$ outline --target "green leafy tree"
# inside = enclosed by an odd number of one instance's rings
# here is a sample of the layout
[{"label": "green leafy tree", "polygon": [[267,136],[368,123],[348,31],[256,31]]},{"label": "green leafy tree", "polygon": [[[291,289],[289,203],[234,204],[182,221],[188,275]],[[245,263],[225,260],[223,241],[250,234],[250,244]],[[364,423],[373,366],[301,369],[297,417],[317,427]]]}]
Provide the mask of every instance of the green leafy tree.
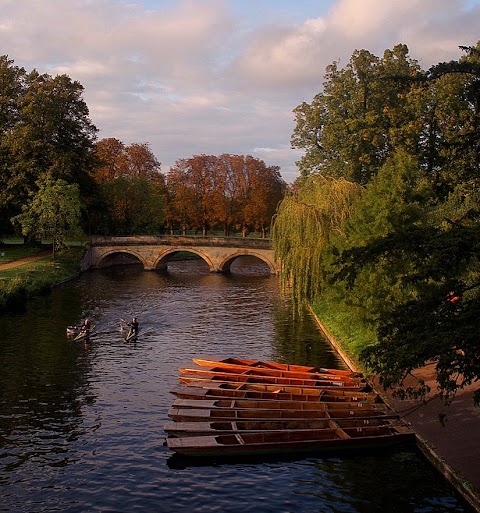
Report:
[{"label": "green leafy tree", "polygon": [[[411,121],[410,115],[402,106],[402,97],[417,84],[412,78],[417,76],[420,71],[417,62],[408,58],[408,48],[404,45],[397,45],[393,50],[385,52],[382,60],[365,50],[355,51],[349,63],[341,70],[335,61],[326,70],[323,92],[316,95],[311,105],[304,103],[294,109],[297,124],[292,137],[292,147],[306,149],[305,155],[298,163],[301,172],[304,177],[315,171],[367,185],[390,154],[398,128]],[[398,76],[410,78],[400,80]]]},{"label": "green leafy tree", "polygon": [[36,240],[47,239],[52,240],[52,258],[55,259],[56,251],[66,247],[66,240],[68,236],[75,237],[81,233],[80,224],[82,203],[80,199],[79,188],[76,184],[69,184],[63,180],[55,180],[48,178],[38,184],[38,191],[29,203],[23,206],[22,213],[14,217],[12,221],[19,224],[23,235],[28,237],[33,236]]},{"label": "green leafy tree", "polygon": [[6,143],[6,137],[19,120],[18,103],[20,98],[24,92],[26,74],[25,70],[14,65],[14,61],[5,56],[0,56],[0,228],[0,236],[12,230],[10,219],[16,211],[12,207],[15,202],[15,196],[8,190],[8,182],[10,175],[9,170],[12,165],[13,161],[9,147]]},{"label": "green leafy tree", "polygon": [[361,192],[361,187],[357,184],[341,179],[329,178],[316,174],[309,177],[300,189],[287,195],[280,205],[272,227],[272,242],[276,256],[282,263],[281,280],[284,287],[291,287],[293,298],[297,303],[316,300],[321,294],[326,280],[325,261],[328,246],[334,234],[341,230],[346,219],[350,216],[354,200]]},{"label": "green leafy tree", "polygon": [[139,234],[158,234],[163,231],[164,213],[164,189],[162,185],[151,183],[147,178],[137,178],[129,176],[121,176],[114,180],[100,185],[100,191],[105,203],[105,216],[102,222],[105,230],[109,235],[118,235],[123,236]]},{"label": "green leafy tree", "polygon": [[[406,281],[404,277],[416,272],[416,259],[386,257],[372,261],[351,257],[365,248],[400,232],[407,238],[411,229],[428,224],[428,210],[426,205],[431,195],[431,188],[418,166],[417,160],[402,150],[398,150],[386,163],[357,199],[352,210],[352,215],[345,222],[342,233],[334,238],[330,250],[329,271],[334,277],[332,285],[342,292],[342,302],[354,311],[361,322],[366,323],[368,328],[375,331],[380,320],[391,313],[395,307],[416,296],[418,290]],[[342,255],[339,261],[340,265],[336,264],[338,255]]]},{"label": "green leafy tree", "polygon": [[8,100],[0,106],[1,137],[0,148],[2,159],[0,196],[2,207],[8,211],[11,217],[20,212],[23,204],[38,190],[38,183],[50,177],[79,185],[82,196],[86,198],[93,194],[95,188],[89,173],[93,168],[95,161],[93,146],[97,130],[90,120],[87,106],[82,97],[83,88],[79,82],[71,80],[67,75],[51,76],[33,71],[27,74],[22,70],[14,67],[12,62],[3,58],[0,65],[0,80],[5,80],[2,89],[7,92]]},{"label": "green leafy tree", "polygon": [[[464,48],[466,55],[456,61],[439,64],[424,72],[409,58],[406,46],[399,45],[379,59],[364,51],[355,52],[346,68],[340,71],[335,63],[327,69],[324,91],[316,96],[312,105],[303,104],[296,109],[297,123],[291,142],[307,151],[300,163],[303,179],[294,196],[289,196],[282,202],[274,229],[276,248],[283,264],[285,258],[284,281],[292,285],[294,294],[309,301],[335,299],[335,305],[362,320],[368,329],[367,346],[359,353],[365,364],[378,374],[386,387],[400,386],[399,396],[422,396],[427,391],[424,382],[407,389],[404,385],[405,377],[415,368],[433,361],[440,391],[447,404],[459,389],[480,380],[479,324],[480,284],[479,246],[480,220],[479,137],[480,90],[479,69],[480,45]],[[323,214],[332,215],[322,202],[326,199],[335,205],[336,201],[323,192],[319,197],[309,196],[312,183],[307,176],[316,172],[324,176],[343,177],[365,186],[349,205],[348,213],[335,230],[326,230]],[[329,294],[322,293],[327,282]],[[480,400],[479,390],[475,395],[476,403]]]}]

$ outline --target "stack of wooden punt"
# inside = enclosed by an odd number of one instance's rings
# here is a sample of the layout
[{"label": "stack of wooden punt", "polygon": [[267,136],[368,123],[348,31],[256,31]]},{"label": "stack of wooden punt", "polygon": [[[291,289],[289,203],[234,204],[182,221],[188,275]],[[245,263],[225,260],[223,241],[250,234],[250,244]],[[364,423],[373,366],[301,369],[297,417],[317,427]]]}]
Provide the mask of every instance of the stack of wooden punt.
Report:
[{"label": "stack of wooden punt", "polygon": [[170,392],[177,396],[168,414],[173,421],[165,424],[164,429],[168,435],[167,446],[177,453],[192,456],[222,456],[300,452],[311,453],[343,447],[365,447],[415,440],[415,435],[387,406],[371,388],[363,375],[349,371],[234,358],[218,359],[197,359],[193,360],[197,367],[180,368],[179,380],[181,384]]}]

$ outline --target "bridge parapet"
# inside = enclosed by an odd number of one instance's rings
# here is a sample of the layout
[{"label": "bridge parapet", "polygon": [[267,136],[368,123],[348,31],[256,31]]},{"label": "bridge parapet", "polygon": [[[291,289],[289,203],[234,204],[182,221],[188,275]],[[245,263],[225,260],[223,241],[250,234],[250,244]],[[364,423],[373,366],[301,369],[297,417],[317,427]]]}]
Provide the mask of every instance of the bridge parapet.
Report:
[{"label": "bridge parapet", "polygon": [[237,257],[247,255],[256,257],[265,262],[272,273],[277,274],[279,270],[279,264],[275,259],[270,239],[250,238],[187,236],[132,236],[128,237],[92,237],[82,262],[82,270],[108,266],[106,257],[117,255],[122,255],[134,258],[142,263],[145,270],[153,270],[167,267],[167,263],[176,252],[190,252],[196,254],[205,260],[211,272],[224,272],[229,270],[231,264]]},{"label": "bridge parapet", "polygon": [[272,247],[270,239],[254,238],[226,237],[188,236],[178,236],[173,235],[169,236],[140,236],[118,237],[106,237],[96,236],[91,238],[90,245],[95,246],[130,245],[152,245],[181,246],[207,246],[224,247],[272,249]]}]

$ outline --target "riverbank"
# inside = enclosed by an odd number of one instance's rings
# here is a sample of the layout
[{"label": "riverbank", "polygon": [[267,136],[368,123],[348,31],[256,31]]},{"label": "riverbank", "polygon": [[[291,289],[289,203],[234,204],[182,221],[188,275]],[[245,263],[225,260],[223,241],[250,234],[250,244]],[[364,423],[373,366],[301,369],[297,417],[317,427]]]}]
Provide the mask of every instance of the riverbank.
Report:
[{"label": "riverbank", "polygon": [[[480,473],[477,468],[480,460],[480,408],[473,405],[473,392],[478,386],[472,385],[459,392],[451,404],[446,408],[436,393],[435,370],[434,365],[428,365],[416,370],[410,380],[422,379],[430,386],[431,391],[425,402],[417,400],[401,400],[394,397],[392,390],[384,391],[376,378],[371,380],[373,386],[386,402],[416,433],[418,447],[439,472],[443,475],[474,510],[480,512]],[[357,371],[363,371],[341,343],[333,337],[314,312],[310,310],[322,331],[350,369]],[[439,419],[440,413],[447,413],[447,423],[443,426]]]},{"label": "riverbank", "polygon": [[[425,405],[411,401],[399,401],[394,399],[391,393],[383,393],[387,402],[412,428],[417,434],[418,445],[425,455],[474,509],[480,512],[480,474],[477,469],[477,462],[480,456],[480,449],[477,442],[480,431],[480,408],[474,408],[472,398],[473,386],[471,390],[465,390],[460,393],[447,411],[448,419],[446,427],[442,427],[437,417],[442,409],[440,401],[432,395],[431,400]],[[48,291],[53,285],[77,275],[82,248],[74,248],[73,253],[60,255],[57,261],[52,262],[49,256],[39,255],[37,260],[26,262],[19,267],[17,263],[0,270],[0,280],[1,284],[8,279],[13,282],[17,276],[22,276],[20,283],[28,278],[28,283],[33,280],[29,294],[34,295],[35,287],[44,284]],[[358,371],[358,364],[337,342],[317,319],[321,327],[349,367]],[[418,377],[422,377],[435,390],[432,365],[418,370]],[[24,304],[28,297],[28,293],[26,297],[20,296]]]},{"label": "riverbank", "polygon": [[80,261],[84,250],[83,247],[73,247],[58,254],[54,262],[51,257],[51,251],[44,248],[36,254],[21,258],[10,259],[8,253],[14,251],[11,247],[3,250],[5,262],[0,263],[0,313],[21,308],[23,307],[28,299],[49,292],[52,286],[66,281],[78,275],[80,267]]}]

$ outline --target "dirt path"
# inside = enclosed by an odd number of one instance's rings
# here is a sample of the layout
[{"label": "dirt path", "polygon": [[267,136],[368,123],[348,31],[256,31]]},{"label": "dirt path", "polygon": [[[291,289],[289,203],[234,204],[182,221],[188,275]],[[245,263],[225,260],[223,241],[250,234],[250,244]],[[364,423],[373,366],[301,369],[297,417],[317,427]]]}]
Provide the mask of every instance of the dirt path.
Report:
[{"label": "dirt path", "polygon": [[9,269],[13,268],[32,262],[39,260],[51,255],[51,251],[44,251],[44,252],[28,257],[5,263],[0,265],[0,271]]}]

